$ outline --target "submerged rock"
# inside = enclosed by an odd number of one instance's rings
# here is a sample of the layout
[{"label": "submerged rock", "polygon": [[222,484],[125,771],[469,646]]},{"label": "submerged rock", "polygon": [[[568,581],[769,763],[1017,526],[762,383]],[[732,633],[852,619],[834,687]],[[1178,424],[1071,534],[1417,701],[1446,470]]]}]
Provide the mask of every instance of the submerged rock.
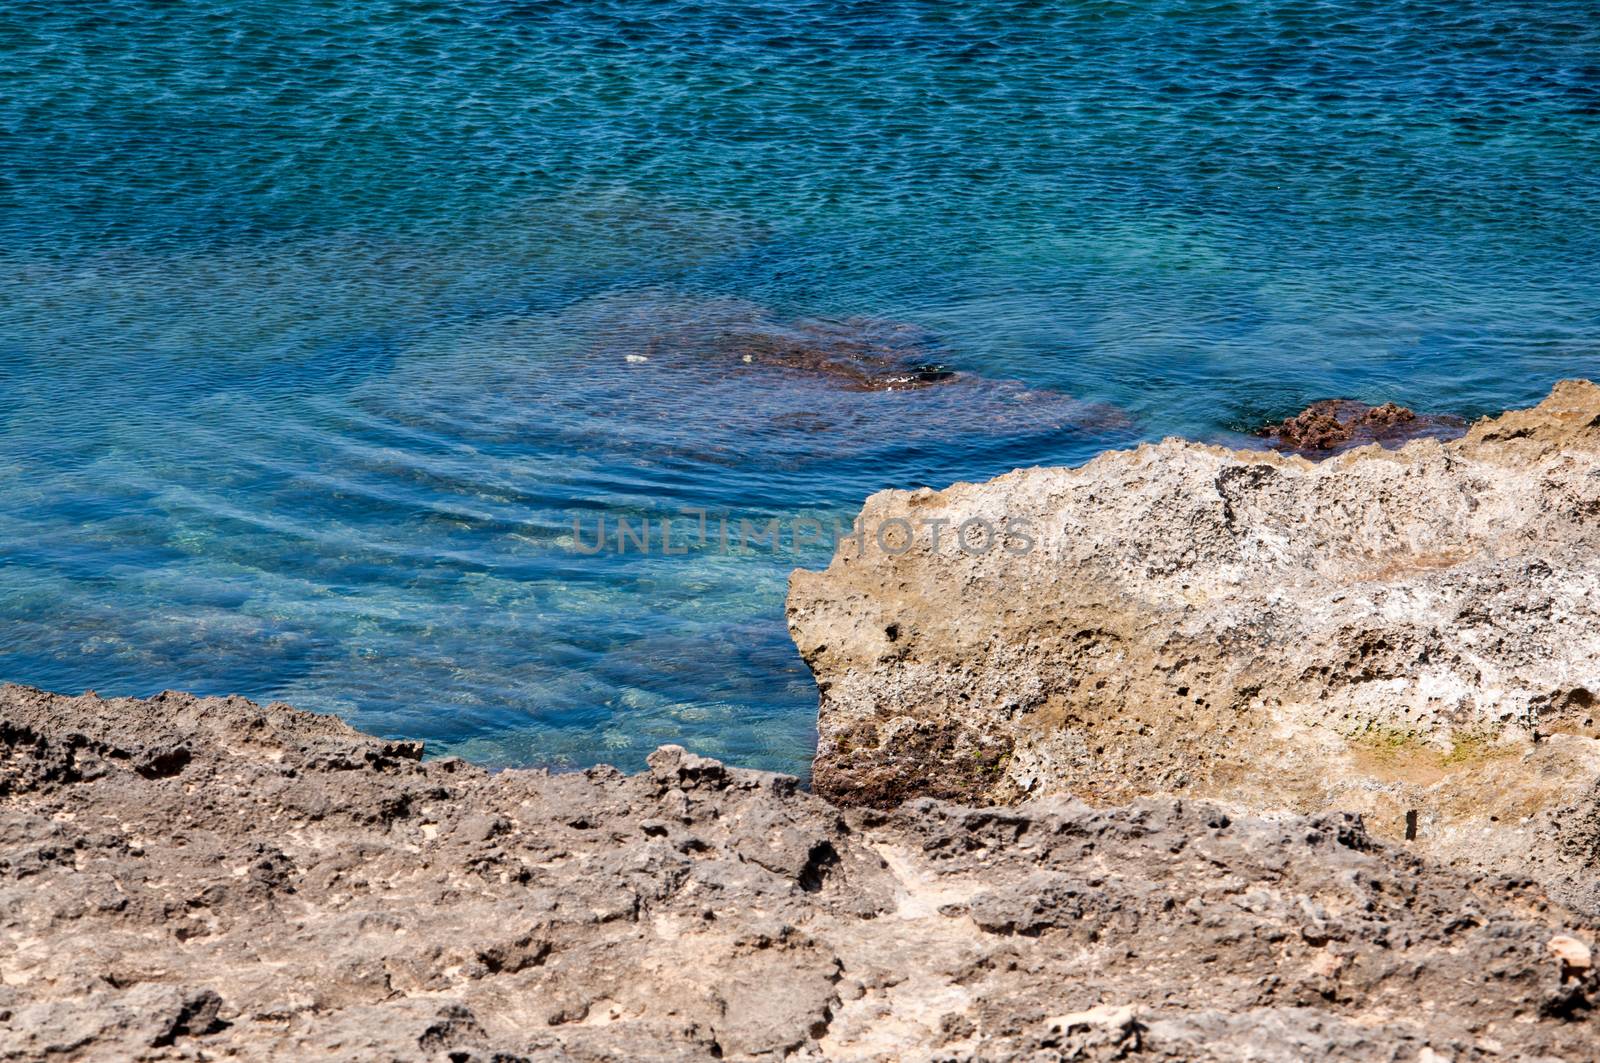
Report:
[{"label": "submerged rock", "polygon": [[1077,469],[1034,469],[941,491],[883,491],[866,502],[861,541],[845,541],[827,571],[793,573],[789,625],[821,691],[815,788],[835,801],[887,807],[919,793],[975,802],[1013,802],[1034,794],[1067,793],[1110,804],[1158,793],[1206,797],[1243,810],[1359,811],[1379,836],[1488,869],[1537,876],[1570,902],[1600,909],[1600,743],[1594,706],[1600,671],[1600,387],[1567,381],[1538,407],[1479,422],[1459,441],[1418,440],[1393,451],[1370,446],[1323,461],[1174,441],[1106,454]]},{"label": "submerged rock", "polygon": [[364,737],[334,719],[238,699],[64,697],[0,687],[0,1060],[244,1059],[543,1060],[1183,1059],[1191,1062],[1585,1057],[1596,1041],[1595,925],[1552,903],[1528,882],[1466,877],[1373,839],[1353,816],[1231,818],[1208,804],[1156,798],[1104,811],[1057,798],[986,811],[924,799],[887,814],[839,810],[785,777],[736,769],[666,746],[642,773],[485,772],[456,760],[419,761],[417,745]]},{"label": "submerged rock", "polygon": [[1315,402],[1299,413],[1281,422],[1260,428],[1255,434],[1272,440],[1274,448],[1311,454],[1326,454],[1374,443],[1390,447],[1421,438],[1453,439],[1465,433],[1466,424],[1462,419],[1446,414],[1421,414],[1391,402],[1376,407],[1352,400],[1333,399]]},{"label": "submerged rock", "polygon": [[646,381],[649,391],[665,396],[677,393],[691,405],[697,398],[726,415],[750,406],[765,425],[772,427],[771,403],[783,403],[779,416],[815,411],[820,417],[833,408],[871,411],[867,421],[883,434],[885,406],[863,407],[861,393],[950,392],[931,424],[917,425],[928,418],[906,417],[904,431],[1031,431],[1049,425],[1091,431],[1117,431],[1132,427],[1127,414],[1106,404],[1075,399],[1059,391],[955,370],[950,364],[953,353],[933,332],[911,323],[864,316],[837,319],[780,317],[761,306],[734,299],[690,299],[661,292],[651,299],[635,293],[629,298],[602,299],[569,315],[588,342],[581,355],[588,390],[602,386],[619,360],[635,371],[622,378],[636,391]]},{"label": "submerged rock", "polygon": [[911,390],[955,381],[959,375],[940,361],[944,352],[928,332],[908,324],[859,319],[837,322],[814,320],[796,322],[787,326],[771,324],[764,328],[736,329],[709,337],[705,347],[714,356],[737,358],[740,364],[808,373],[852,391],[892,391]]},{"label": "submerged rock", "polygon": [[956,381],[960,375],[942,363],[949,353],[933,334],[913,324],[861,317],[836,320],[816,318],[782,320],[751,304],[722,299],[683,306],[667,303],[646,312],[619,315],[596,333],[590,353],[606,360],[622,350],[626,361],[689,373],[771,374],[774,370],[832,385],[846,391],[890,391],[911,390]]}]

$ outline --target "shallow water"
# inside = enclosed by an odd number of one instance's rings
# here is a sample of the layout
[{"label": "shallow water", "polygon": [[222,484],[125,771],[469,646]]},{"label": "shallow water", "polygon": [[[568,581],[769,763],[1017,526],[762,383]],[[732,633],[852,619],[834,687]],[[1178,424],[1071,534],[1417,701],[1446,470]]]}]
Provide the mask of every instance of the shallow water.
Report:
[{"label": "shallow water", "polygon": [[[814,690],[782,627],[784,573],[827,552],[574,553],[572,524],[679,513],[846,520],[871,490],[979,478],[1173,433],[1215,439],[1332,394],[1472,415],[1536,400],[1556,378],[1600,373],[1600,11],[1586,3],[928,3],[266,2],[247,5],[20,1],[0,11],[0,678],[60,689],[142,694],[169,687],[287,700],[496,764],[635,764],[664,740],[750,764],[803,772],[813,739]],[[913,390],[861,390],[835,374],[741,359],[751,338],[863,337],[958,374]]]}]

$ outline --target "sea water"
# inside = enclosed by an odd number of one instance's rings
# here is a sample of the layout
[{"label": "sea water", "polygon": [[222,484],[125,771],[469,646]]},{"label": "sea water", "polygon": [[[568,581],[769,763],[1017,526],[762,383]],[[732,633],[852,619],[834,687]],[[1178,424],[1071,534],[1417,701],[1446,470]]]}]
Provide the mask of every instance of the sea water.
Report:
[{"label": "sea water", "polygon": [[[633,766],[664,741],[753,766],[804,772],[814,741],[815,689],[783,626],[786,571],[827,562],[826,546],[582,551],[604,520],[844,520],[875,490],[977,479],[1173,434],[1223,440],[1319,397],[1343,396],[1471,415],[1535,401],[1558,378],[1600,372],[1600,9],[1588,2],[734,2],[730,0],[304,0],[172,5],[145,0],[11,1],[0,7],[0,678],[62,690],[141,695],[168,688],[283,700],[495,765]],[[826,369],[743,361],[750,335],[795,342],[907,335],[912,356],[956,377],[909,390],[860,388]]]}]

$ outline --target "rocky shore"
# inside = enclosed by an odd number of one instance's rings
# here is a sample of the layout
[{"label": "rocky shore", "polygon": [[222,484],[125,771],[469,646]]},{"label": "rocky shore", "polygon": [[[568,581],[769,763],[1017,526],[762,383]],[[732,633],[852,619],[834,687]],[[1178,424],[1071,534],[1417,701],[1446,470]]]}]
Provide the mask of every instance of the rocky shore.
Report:
[{"label": "rocky shore", "polygon": [[365,737],[332,718],[235,699],[104,700],[0,688],[0,1059],[697,1060],[701,1059],[1112,1060],[1389,1060],[1588,1059],[1597,1041],[1595,923],[1552,902],[1530,881],[1451,871],[1375,838],[1351,815],[1234,817],[1205,802],[1158,798],[1099,809],[1059,796],[988,810],[919,798],[890,811],[841,809],[798,788],[794,778],[733,769],[667,746],[643,773],[488,773],[456,760],[421,761],[418,745]]},{"label": "rocky shore", "polygon": [[[1176,440],[1105,454],[1078,469],[1025,469],[983,484],[873,495],[861,516],[870,533],[842,546],[827,571],[794,573],[789,626],[821,689],[815,790],[837,802],[889,807],[916,795],[1002,805],[1054,792],[1112,804],[1155,793],[1213,799],[1236,811],[1359,812],[1376,836],[1487,870],[1532,875],[1574,906],[1600,908],[1600,736],[1594,708],[1600,667],[1600,387],[1572,380],[1536,407],[1480,421],[1457,440],[1418,439],[1394,450],[1368,445],[1319,462],[1272,452],[1232,450]],[[954,529],[992,540],[968,548]]]},{"label": "rocky shore", "polygon": [[[1459,440],[1362,447],[1324,460],[1171,441],[1103,456],[1080,469],[1036,469],[940,492],[882,492],[865,505],[862,534],[823,572],[794,574],[789,624],[822,692],[813,794],[791,777],[745,771],[664,746],[643,772],[490,772],[290,707],[168,693],[140,701],[0,687],[0,1061],[164,1059],[537,1060],[1377,1060],[1430,1062],[1594,1059],[1600,994],[1600,739],[1591,706],[1600,688],[1600,387],[1572,381],[1538,407],[1478,423]],[[1379,407],[1341,425],[1387,433],[1407,418]]]}]

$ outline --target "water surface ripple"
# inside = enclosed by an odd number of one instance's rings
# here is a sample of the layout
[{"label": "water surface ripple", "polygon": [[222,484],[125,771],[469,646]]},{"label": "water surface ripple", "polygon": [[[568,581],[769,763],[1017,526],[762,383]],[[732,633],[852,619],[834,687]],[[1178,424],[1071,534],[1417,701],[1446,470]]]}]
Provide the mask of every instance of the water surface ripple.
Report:
[{"label": "water surface ripple", "polygon": [[[1471,415],[1537,399],[1554,379],[1600,371],[1600,10],[1588,2],[908,2],[269,0],[251,4],[11,0],[0,15],[0,678],[60,689],[142,694],[169,687],[284,699],[496,764],[637,764],[665,740],[750,764],[803,772],[811,751],[815,693],[782,628],[785,571],[823,556],[574,554],[571,522],[701,510],[738,517],[847,516],[871,490],[979,478],[1169,434],[1216,438],[1333,394]],[[839,351],[942,365],[955,379],[896,391],[836,371]]]}]

